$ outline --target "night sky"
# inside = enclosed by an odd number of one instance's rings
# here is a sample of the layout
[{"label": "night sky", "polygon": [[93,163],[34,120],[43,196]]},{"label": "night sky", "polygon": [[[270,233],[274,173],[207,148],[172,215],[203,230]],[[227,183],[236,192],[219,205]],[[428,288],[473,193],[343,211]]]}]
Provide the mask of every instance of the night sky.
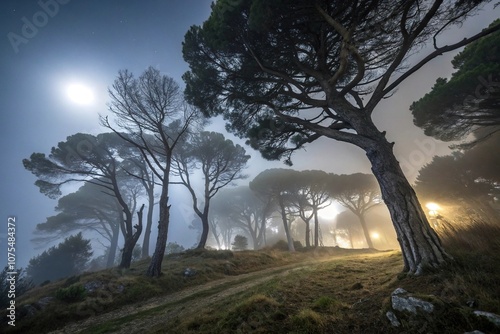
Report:
[{"label": "night sky", "polygon": [[[34,184],[36,178],[22,167],[22,159],[27,158],[34,152],[49,153],[50,149],[69,135],[79,132],[97,133],[105,131],[99,126],[98,115],[107,113],[108,89],[120,69],[129,69],[137,76],[149,66],[154,66],[164,74],[171,76],[183,87],[181,76],[188,68],[182,58],[181,45],[185,33],[192,24],[201,24],[209,16],[211,0],[131,0],[125,1],[69,0],[1,0],[0,5],[0,31],[2,36],[0,46],[0,89],[1,169],[0,266],[6,262],[6,228],[8,216],[17,216],[17,266],[25,266],[31,257],[41,252],[43,248],[35,249],[31,241],[35,226],[54,213],[53,209],[57,202],[42,195]],[[386,130],[388,138],[396,142],[395,151],[410,181],[414,180],[420,167],[431,160],[433,155],[446,155],[448,143],[438,142],[423,135],[422,131],[413,125],[409,105],[429,91],[438,76],[445,77],[452,73],[451,60],[456,51],[435,60],[405,82],[393,97],[379,106],[374,115],[376,123],[381,130]],[[321,169],[339,174],[370,171],[369,163],[361,150],[353,146],[325,139],[318,141],[297,154],[293,160],[295,169]],[[190,247],[196,241],[183,220],[190,217],[190,202],[182,189],[174,190],[172,227],[169,233],[169,241],[177,241]],[[456,41],[479,31],[500,15],[500,8],[494,9],[491,5],[477,16],[470,19],[460,28],[456,27],[449,30],[442,42]],[[88,86],[96,97],[92,104],[78,105],[68,99],[65,90],[74,81]],[[250,179],[266,168],[286,168],[281,162],[265,162],[257,152],[252,152],[248,172]],[[222,121],[215,119],[210,127],[234,140],[234,136],[225,133]],[[95,255],[100,255],[103,249],[95,249]],[[26,28],[27,23],[36,29]],[[153,235],[152,246],[157,238]],[[415,60],[423,55],[417,53]]]}]

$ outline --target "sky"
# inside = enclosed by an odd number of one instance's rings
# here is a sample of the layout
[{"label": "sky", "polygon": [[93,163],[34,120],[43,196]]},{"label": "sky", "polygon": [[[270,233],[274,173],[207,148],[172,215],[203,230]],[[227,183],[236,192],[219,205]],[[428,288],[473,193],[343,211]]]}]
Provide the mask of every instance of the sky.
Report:
[{"label": "sky", "polygon": [[[182,58],[181,45],[185,33],[191,25],[200,24],[209,17],[211,0],[86,0],[1,0],[0,5],[0,81],[0,144],[2,155],[0,160],[1,182],[0,266],[6,263],[6,229],[8,217],[16,216],[16,254],[18,267],[26,266],[29,259],[50,245],[37,248],[31,241],[36,224],[43,223],[48,216],[53,215],[57,201],[46,198],[34,184],[36,178],[22,167],[22,159],[27,158],[34,152],[49,153],[50,148],[74,133],[83,132],[96,134],[104,131],[98,123],[98,115],[106,113],[108,99],[107,88],[111,86],[119,70],[127,69],[138,75],[151,65],[183,85],[181,76],[189,68]],[[450,61],[457,51],[442,56],[430,63],[402,84],[393,97],[380,104],[374,114],[374,120],[381,130],[386,130],[388,138],[396,143],[395,153],[410,181],[414,181],[420,167],[431,161],[432,156],[448,154],[448,144],[425,136],[422,131],[413,125],[409,105],[427,92],[438,77],[449,77],[453,70]],[[328,139],[320,139],[295,155],[293,160],[295,170],[319,169],[340,174],[370,171],[370,165],[363,152],[355,146],[336,142]],[[188,246],[194,244],[193,233],[182,221],[190,215],[190,204],[182,190],[173,190],[174,209],[169,241],[177,241]],[[456,41],[479,31],[500,16],[500,10],[490,5],[459,28],[455,27],[446,33],[442,43]],[[247,172],[250,180],[266,168],[287,168],[280,162],[264,161],[258,153],[246,147],[252,157]],[[78,104],[68,98],[66,90],[74,83],[87,86],[95,96],[93,103],[85,105]],[[217,119],[209,127],[242,144],[235,137],[225,132],[223,122]],[[414,56],[413,60],[423,57],[421,53]]]}]

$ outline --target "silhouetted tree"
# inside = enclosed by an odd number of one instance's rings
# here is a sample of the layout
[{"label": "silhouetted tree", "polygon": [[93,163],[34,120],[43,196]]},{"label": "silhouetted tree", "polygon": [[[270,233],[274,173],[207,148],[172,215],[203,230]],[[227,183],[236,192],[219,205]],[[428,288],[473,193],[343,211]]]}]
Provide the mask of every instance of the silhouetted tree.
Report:
[{"label": "silhouetted tree", "polygon": [[468,207],[479,213],[484,219],[494,222],[498,222],[498,215],[490,204],[493,198],[490,195],[496,190],[497,184],[479,176],[464,163],[464,154],[456,152],[454,155],[444,156],[437,156],[433,158],[432,162],[424,166],[419,172],[416,182],[416,187],[417,191],[421,196],[438,201],[442,199],[459,203],[463,206]]},{"label": "silhouetted tree", "polygon": [[237,251],[246,250],[248,246],[248,242],[246,237],[241,235],[236,235],[232,244],[232,248]]},{"label": "silhouetted tree", "polygon": [[[473,130],[479,127],[490,127],[485,136],[492,132],[500,131],[500,32],[497,31],[470,44],[452,60],[453,67],[456,71],[449,80],[445,78],[438,78],[431,91],[422,98],[411,105],[415,125],[423,128],[426,134],[435,138],[446,141],[462,139]],[[490,27],[500,26],[500,20],[496,20]]]},{"label": "silhouetted tree", "polygon": [[[401,83],[428,62],[444,53],[457,49],[500,28],[495,26],[471,37],[439,47],[436,39],[445,28],[460,24],[487,1],[472,1],[412,0],[403,2],[366,0],[358,1],[317,1],[297,0],[284,2],[280,1],[252,0],[242,1],[221,0],[214,3],[210,17],[202,26],[192,26],[186,35],[183,46],[183,54],[191,69],[184,76],[187,99],[208,115],[224,114],[229,129],[240,136],[249,138],[249,143],[269,159],[283,158],[289,163],[293,152],[323,136],[356,145],[365,151],[381,189],[383,198],[389,209],[402,248],[406,272],[420,274],[425,266],[438,267],[449,258],[435,233],[431,228],[414,192],[393,153],[393,145],[372,121],[372,114],[381,100],[390,96]],[[434,36],[435,48],[411,66],[405,61]]]},{"label": "silhouetted tree", "polygon": [[369,248],[373,248],[373,245],[365,218],[366,213],[375,206],[381,203],[380,196],[380,191],[375,178],[372,175],[359,173],[354,173],[356,174],[340,175],[330,174],[328,184],[330,195],[333,198],[357,216],[361,225],[365,239]]},{"label": "silhouetted tree", "polygon": [[119,267],[126,268],[130,266],[133,249],[142,231],[142,217],[138,220],[138,224],[133,225],[133,213],[135,209],[130,206],[124,193],[122,185],[128,182],[127,175],[122,167],[119,152],[126,147],[130,148],[127,142],[121,139],[122,134],[106,133],[95,136],[88,134],[79,133],[68,137],[65,142],[60,142],[57,147],[53,147],[48,157],[41,153],[33,153],[30,158],[23,160],[24,167],[39,178],[35,183],[39,188],[41,192],[50,197],[55,198],[61,195],[61,186],[74,182],[88,182],[102,187],[103,191],[116,198],[123,212],[123,219],[121,223],[121,227],[125,240],[123,256]]},{"label": "silhouetted tree", "polygon": [[306,234],[305,232],[306,247],[310,247],[310,230],[309,223],[312,218],[314,218],[314,246],[319,247],[319,224],[318,211],[325,207],[330,197],[327,185],[327,173],[322,171],[311,170],[298,172],[296,176],[291,179],[291,186],[289,199],[293,205],[297,208],[299,216],[306,223]]},{"label": "silhouetted tree", "polygon": [[115,197],[109,195],[103,192],[101,187],[91,183],[86,183],[75,192],[59,198],[58,203],[55,209],[59,213],[53,216],[48,217],[45,222],[37,225],[35,233],[43,233],[44,236],[33,239],[36,243],[40,243],[55,240],[67,235],[75,231],[93,231],[98,233],[109,242],[108,249],[107,258],[105,262],[105,267],[110,267],[114,265],[118,243],[120,228],[123,218],[122,209]]},{"label": "silhouetted tree", "polygon": [[258,175],[250,182],[249,186],[252,191],[269,203],[272,202],[278,207],[281,217],[289,249],[291,252],[295,251],[292,235],[291,235],[289,226],[290,222],[288,217],[289,209],[292,205],[289,199],[290,195],[290,190],[293,189],[290,184],[296,175],[296,171],[289,169],[268,169]]},{"label": "silhouetted tree", "polygon": [[127,134],[121,134],[110,122],[107,117],[102,117],[101,122],[104,126],[112,130],[125,141],[134,146],[140,151],[150,169],[161,184],[161,193],[159,203],[158,235],[154,253],[147,271],[148,276],[160,276],[162,263],[167,241],[169,222],[169,186],[173,152],[177,145],[189,132],[191,127],[197,119],[197,113],[185,103],[178,85],[172,78],[160,74],[159,70],[149,67],[139,78],[135,78],[129,71],[120,71],[118,76],[109,92],[111,99],[109,109],[113,116],[118,127],[127,131]]},{"label": "silhouetted tree", "polygon": [[90,240],[84,239],[81,232],[76,235],[67,238],[57,246],[53,246],[41,254],[30,259],[29,264],[26,270],[27,275],[36,285],[47,280],[54,280],[79,274],[85,270],[86,266],[92,255]]},{"label": "silhouetted tree", "polygon": [[[176,173],[180,178],[181,182],[188,190],[191,195],[193,203],[193,210],[200,219],[202,224],[202,232],[197,248],[204,249],[208,237],[209,229],[209,221],[210,201],[220,190],[235,180],[246,178],[242,173],[250,156],[245,154],[245,149],[239,145],[235,145],[231,140],[227,139],[220,133],[203,131],[197,134],[192,135],[188,142],[183,143],[174,154],[174,158],[175,163],[174,168]],[[199,199],[190,175],[199,168],[203,176],[203,187],[202,195],[203,201],[199,205]]]},{"label": "silhouetted tree", "polygon": [[219,214],[226,216],[229,224],[234,228],[238,228],[246,232],[247,235],[251,237],[253,248],[258,249],[263,246],[266,227],[266,223],[270,213],[269,205],[259,199],[253,191],[247,186],[242,186],[235,188],[226,190],[222,192],[216,197]]}]

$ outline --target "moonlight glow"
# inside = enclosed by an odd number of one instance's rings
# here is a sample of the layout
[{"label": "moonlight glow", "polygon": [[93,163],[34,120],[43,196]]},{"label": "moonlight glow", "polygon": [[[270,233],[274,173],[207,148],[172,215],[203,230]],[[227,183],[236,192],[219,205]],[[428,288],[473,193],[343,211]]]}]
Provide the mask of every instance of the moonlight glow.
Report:
[{"label": "moonlight glow", "polygon": [[67,86],[66,91],[67,97],[74,103],[81,105],[87,105],[91,104],[94,100],[94,96],[92,90],[88,87],[84,85],[76,83]]}]

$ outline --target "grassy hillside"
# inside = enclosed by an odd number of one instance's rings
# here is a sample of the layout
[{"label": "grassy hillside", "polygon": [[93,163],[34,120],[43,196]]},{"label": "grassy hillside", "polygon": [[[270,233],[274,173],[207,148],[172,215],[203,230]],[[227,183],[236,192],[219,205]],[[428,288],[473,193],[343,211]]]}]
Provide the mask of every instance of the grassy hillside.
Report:
[{"label": "grassy hillside", "polygon": [[[32,304],[47,296],[57,296],[42,310],[18,320],[15,328],[8,328],[6,332],[33,333],[44,333],[66,325],[65,332],[102,333],[120,332],[125,333],[327,333],[383,333],[418,332],[461,333],[478,329],[486,333],[496,332],[492,324],[471,314],[474,309],[500,314],[500,227],[478,223],[459,227],[443,226],[440,233],[447,250],[454,257],[454,261],[440,270],[430,270],[424,276],[412,277],[401,273],[403,267],[401,255],[398,251],[384,252],[332,248],[304,250],[292,254],[285,251],[271,250],[238,252],[220,251],[192,251],[165,258],[163,276],[158,279],[143,277],[148,261],[136,263],[130,270],[113,269],[82,275],[34,289],[17,301],[18,310],[25,310],[21,305]],[[403,318],[401,327],[393,330],[384,314],[390,307],[390,294],[399,286],[436,305],[436,312]],[[96,285],[95,291],[80,295],[76,287]],[[70,289],[77,291],[72,297]]]}]

